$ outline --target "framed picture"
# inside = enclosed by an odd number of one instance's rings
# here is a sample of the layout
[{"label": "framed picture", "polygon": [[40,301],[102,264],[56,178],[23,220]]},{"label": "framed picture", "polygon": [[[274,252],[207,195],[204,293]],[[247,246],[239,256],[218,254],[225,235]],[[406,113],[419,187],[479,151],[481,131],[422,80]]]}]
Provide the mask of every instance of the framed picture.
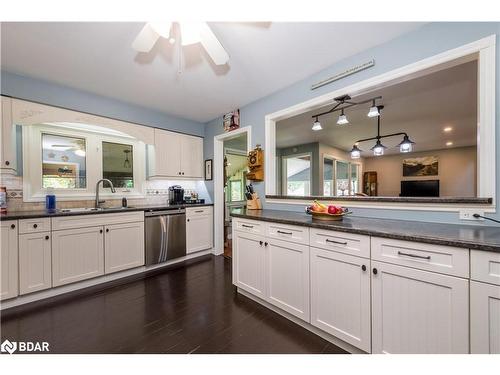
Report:
[{"label": "framed picture", "polygon": [[241,110],[237,109],[228,113],[223,116],[223,127],[226,132],[234,130],[239,128],[240,126],[240,111]]},{"label": "framed picture", "polygon": [[422,157],[403,159],[403,176],[407,177],[420,176],[438,176],[438,158],[435,156],[429,156],[427,157]]},{"label": "framed picture", "polygon": [[205,180],[211,180],[213,179],[212,172],[212,164],[213,160],[212,159],[208,159],[206,160],[205,161],[205,165],[204,176]]}]

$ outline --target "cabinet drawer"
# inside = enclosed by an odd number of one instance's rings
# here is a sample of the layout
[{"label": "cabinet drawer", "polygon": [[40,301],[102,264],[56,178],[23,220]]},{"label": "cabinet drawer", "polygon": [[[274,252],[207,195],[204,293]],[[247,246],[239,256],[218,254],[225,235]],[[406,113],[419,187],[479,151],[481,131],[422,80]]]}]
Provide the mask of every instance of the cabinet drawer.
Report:
[{"label": "cabinet drawer", "polygon": [[212,207],[210,206],[202,206],[204,207],[199,207],[187,208],[186,211],[186,215],[187,217],[191,217],[201,215],[212,215]]},{"label": "cabinet drawer", "polygon": [[95,214],[58,217],[52,218],[52,230],[76,229],[77,228],[101,226],[115,224],[144,221],[144,211],[136,211],[134,212],[112,213]]},{"label": "cabinet drawer", "polygon": [[36,218],[32,219],[27,219],[19,220],[19,234],[23,234],[44,232],[51,231],[50,218]]},{"label": "cabinet drawer", "polygon": [[467,278],[469,277],[469,250],[467,249],[399,240],[371,237],[371,245],[372,259],[381,261],[415,268],[430,271],[456,276]]},{"label": "cabinet drawer", "polygon": [[362,256],[360,257],[370,258],[370,237],[368,236],[334,231],[317,229],[311,229],[310,236],[310,246],[328,250],[335,251],[351,255]]},{"label": "cabinet drawer", "polygon": [[265,234],[265,224],[264,222],[254,221],[255,220],[238,219],[234,220],[233,218],[233,229],[239,231],[256,234]]},{"label": "cabinet drawer", "polygon": [[267,223],[267,237],[274,238],[295,243],[309,245],[309,228],[305,227],[287,225],[275,223]]},{"label": "cabinet drawer", "polygon": [[500,286],[500,253],[489,252],[485,251],[473,250],[471,252],[471,279],[495,284]]}]

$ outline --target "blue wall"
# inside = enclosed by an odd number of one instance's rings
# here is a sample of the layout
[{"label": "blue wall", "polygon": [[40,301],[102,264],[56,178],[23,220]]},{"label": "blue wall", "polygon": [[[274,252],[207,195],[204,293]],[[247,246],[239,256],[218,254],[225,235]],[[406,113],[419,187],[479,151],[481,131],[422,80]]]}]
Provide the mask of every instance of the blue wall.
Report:
[{"label": "blue wall", "polygon": [[[500,23],[431,23],[382,45],[367,50],[343,60],[322,71],[284,89],[254,102],[240,109],[242,126],[252,126],[252,145],[258,144],[265,145],[264,126],[264,116],[269,114],[326,93],[409,64],[445,51],[477,40],[493,34],[500,35]],[[354,209],[355,215],[395,218],[441,222],[459,222],[458,213],[447,213],[400,210]],[[310,90],[310,85],[357,64],[362,63],[373,58],[377,61],[375,67],[345,78],[313,91]],[[213,137],[223,132],[221,118],[217,118],[206,124],[205,131],[205,158],[213,158]],[[496,52],[496,96],[497,100],[496,119],[497,129],[500,122],[499,90],[500,84],[500,49],[497,45]],[[271,204],[263,204],[267,208],[293,210],[303,210],[302,206],[294,206]],[[500,198],[500,163],[497,161],[496,184],[496,195]],[[256,183],[256,190],[262,198],[265,194],[264,183]],[[497,160],[500,147],[500,130],[496,130],[496,138]],[[207,190],[213,198],[213,182],[207,182]],[[500,219],[498,212],[490,216]]]},{"label": "blue wall", "polygon": [[117,119],[149,126],[171,130],[193,135],[204,136],[204,124],[181,118],[157,111],[79,90],[59,85],[38,79],[22,76],[8,72],[1,71],[1,94],[42,103]]}]

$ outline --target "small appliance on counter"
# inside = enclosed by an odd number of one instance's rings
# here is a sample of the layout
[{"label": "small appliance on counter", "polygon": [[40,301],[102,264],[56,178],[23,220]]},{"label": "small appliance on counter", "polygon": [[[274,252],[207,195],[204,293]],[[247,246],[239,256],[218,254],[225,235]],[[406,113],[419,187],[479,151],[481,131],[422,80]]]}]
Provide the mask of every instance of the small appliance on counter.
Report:
[{"label": "small appliance on counter", "polygon": [[183,204],[184,202],[184,189],[179,185],[174,185],[170,187],[169,188],[169,204],[172,205],[179,204]]}]

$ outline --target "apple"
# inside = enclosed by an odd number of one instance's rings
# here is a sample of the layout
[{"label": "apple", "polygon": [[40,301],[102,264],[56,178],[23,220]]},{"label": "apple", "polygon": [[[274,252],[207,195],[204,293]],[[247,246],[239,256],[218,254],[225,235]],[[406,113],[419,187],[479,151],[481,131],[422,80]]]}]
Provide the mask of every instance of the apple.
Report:
[{"label": "apple", "polygon": [[339,208],[335,207],[337,206],[332,205],[328,206],[328,213],[331,214],[336,214],[342,212],[340,208],[340,210],[339,212]]}]

